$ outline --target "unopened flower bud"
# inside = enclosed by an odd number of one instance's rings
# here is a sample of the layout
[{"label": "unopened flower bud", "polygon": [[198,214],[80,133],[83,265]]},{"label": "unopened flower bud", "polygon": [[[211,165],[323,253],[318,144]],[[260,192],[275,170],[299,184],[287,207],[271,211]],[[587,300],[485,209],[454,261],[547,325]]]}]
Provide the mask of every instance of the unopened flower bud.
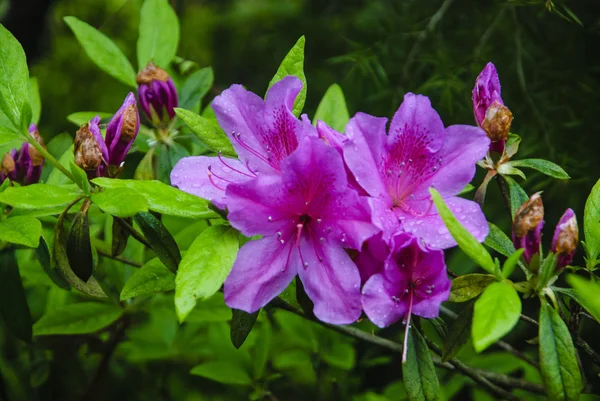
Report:
[{"label": "unopened flower bud", "polygon": [[529,264],[534,255],[539,253],[542,229],[544,225],[544,209],[542,200],[539,192],[531,196],[529,200],[520,207],[515,216],[513,223],[513,231],[512,235],[514,245],[516,249],[524,249],[523,257]]},{"label": "unopened flower bud", "polygon": [[97,115],[90,122],[85,124],[77,131],[74,143],[74,159],[75,164],[83,169],[87,174],[90,179],[95,177],[106,176],[106,161],[108,158],[108,152],[98,125],[100,119]]},{"label": "unopened flower bud", "polygon": [[561,269],[570,264],[571,263],[575,253],[579,239],[579,234],[577,220],[574,211],[569,208],[565,212],[556,226],[552,241],[552,252],[557,255],[557,262],[556,269]]},{"label": "unopened flower bud", "polygon": [[505,106],[501,96],[501,89],[498,75],[495,66],[490,62],[485,67],[477,78],[472,93],[473,108],[475,119],[478,125],[485,130],[492,143],[489,149],[501,153],[504,149],[504,145],[509,133],[511,124],[513,117],[509,109]]},{"label": "unopened flower bud", "polygon": [[150,62],[137,76],[138,90],[138,96],[141,108],[148,117],[153,123],[168,122],[175,116],[174,108],[178,106],[178,97],[176,88],[172,80],[166,71]]},{"label": "unopened flower bud", "polygon": [[[31,145],[29,145],[29,153],[33,166],[43,166],[44,162],[44,158],[42,154],[36,149]],[[43,139],[40,134],[36,125],[32,123],[29,128],[29,133],[42,147],[46,148]],[[41,174],[41,168],[40,171]]]},{"label": "unopened flower bud", "polygon": [[139,115],[134,94],[130,92],[127,96],[124,102],[120,108],[115,114],[109,123],[106,130],[106,144],[109,156],[107,161],[109,165],[119,166],[124,160],[138,133],[140,125]]}]

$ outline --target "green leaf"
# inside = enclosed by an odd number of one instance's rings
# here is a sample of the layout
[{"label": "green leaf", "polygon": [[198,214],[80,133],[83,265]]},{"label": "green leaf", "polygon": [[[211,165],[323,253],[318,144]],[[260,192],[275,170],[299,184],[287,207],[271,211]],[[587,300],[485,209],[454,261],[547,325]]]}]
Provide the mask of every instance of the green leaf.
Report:
[{"label": "green leaf", "polygon": [[180,36],[179,21],[177,16],[167,0],[145,0],[141,8],[139,30],[139,38],[137,44],[138,69],[141,70],[151,61],[160,67],[167,68],[169,64],[176,54]]},{"label": "green leaf", "polygon": [[492,223],[488,222],[489,228],[489,233],[484,242],[484,244],[506,257],[510,257],[515,251],[514,245],[510,238],[501,230],[497,226]]},{"label": "green leaf", "polygon": [[518,322],[521,312],[521,301],[516,291],[510,283],[506,282],[496,282],[488,286],[479,299],[475,302],[472,329],[473,344],[476,351],[481,352],[497,341],[510,331]]},{"label": "green leaf", "polygon": [[277,82],[283,78],[290,75],[298,77],[302,82],[302,88],[295,101],[293,109],[293,114],[298,117],[302,112],[306,98],[307,88],[307,84],[304,72],[304,59],[305,37],[302,35],[285,57],[274,76],[269,83],[267,91]]},{"label": "green leaf", "polygon": [[137,88],[136,78],[136,74],[128,59],[114,42],[102,33],[90,25],[72,16],[64,17],[65,23],[69,26],[86,53],[97,66],[108,74],[125,84],[133,88]]},{"label": "green leaf", "polygon": [[122,291],[119,300],[124,301],[131,298],[142,295],[148,295],[175,290],[175,276],[158,258],[154,258],[146,263],[129,278]]},{"label": "green leaf", "polygon": [[47,184],[34,184],[29,186],[17,187],[10,187],[0,193],[0,202],[21,209],[28,209],[45,208],[65,206],[82,195],[81,191],[77,188],[71,187],[56,186]]},{"label": "green leaf", "polygon": [[197,197],[155,180],[147,180],[143,181],[133,180],[126,180],[102,178],[97,178],[91,181],[95,184],[108,189],[119,188],[128,188],[134,190],[140,195],[146,198],[150,210],[163,214],[182,217],[193,218],[214,218],[219,216],[210,210],[206,201]]},{"label": "green leaf", "polygon": [[[5,323],[9,330],[18,338],[26,342],[31,342],[32,332],[32,320],[24,289],[22,284],[16,257],[13,249],[6,249],[0,252],[0,312]],[[0,233],[2,228],[0,226]]]},{"label": "green leaf", "polygon": [[462,347],[468,340],[471,334],[471,327],[473,316],[473,303],[468,303],[460,312],[457,317],[450,325],[446,336],[443,341],[442,348],[442,360],[447,361],[455,357]]},{"label": "green leaf", "polygon": [[550,307],[546,302],[542,300],[539,322],[539,345],[540,369],[548,396],[551,401],[557,401],[578,400],[582,387],[582,380],[572,339],[568,329],[556,310]]},{"label": "green leaf", "polygon": [[453,279],[449,300],[451,302],[465,302],[478,296],[491,284],[496,281],[496,276],[484,274],[467,274]]},{"label": "green leaf", "polygon": [[42,335],[69,335],[93,333],[101,330],[112,324],[121,317],[123,311],[117,305],[91,302],[70,304],[52,311],[39,319],[33,326],[33,334],[37,336]]},{"label": "green leaf", "polygon": [[430,188],[430,193],[440,215],[450,233],[456,241],[460,249],[471,259],[489,273],[496,274],[498,270],[489,253],[479,241],[475,238],[463,227],[450,210],[437,190]]},{"label": "green leaf", "polygon": [[237,385],[252,385],[252,380],[248,372],[242,368],[239,364],[223,361],[211,361],[213,362],[208,362],[195,366],[190,372],[190,374],[204,377],[224,384]]},{"label": "green leaf", "polygon": [[42,230],[42,234],[38,248],[36,250],[36,256],[43,269],[50,279],[59,287],[66,290],[70,290],[71,287],[69,283],[65,280],[56,267],[56,263],[54,257],[54,231],[47,228]]},{"label": "green leaf", "polygon": [[524,251],[524,249],[519,249],[508,258],[505,262],[503,267],[502,274],[504,278],[508,278],[512,273],[517,265],[520,259],[520,258]]},{"label": "green leaf", "polygon": [[27,216],[17,216],[15,217],[10,217],[4,220],[0,221],[0,241],[4,241],[15,244],[23,245],[27,247],[36,248],[39,246],[40,236],[42,232],[42,226],[39,220],[35,218]]},{"label": "green leaf", "polygon": [[[72,183],[67,176],[61,171],[58,168],[54,167],[51,171],[45,184],[56,185]],[[71,168],[70,167],[70,162],[74,161],[74,147],[72,143],[63,153],[60,157],[59,163],[67,169]]]},{"label": "green leaf", "polygon": [[176,282],[175,304],[178,317],[181,323],[194,307],[198,299],[206,299],[218,291],[231,269],[238,250],[238,234],[232,227],[221,226],[211,226],[201,233],[191,245],[181,263],[177,273]]},{"label": "green leaf", "polygon": [[540,291],[546,287],[553,276],[555,276],[556,272],[557,255],[551,252],[543,260],[538,273],[538,280],[536,286],[536,290]]},{"label": "green leaf", "polygon": [[572,286],[578,296],[578,300],[585,309],[600,323],[600,297],[597,295],[600,294],[600,283],[590,281],[578,276],[570,275],[567,278],[568,283]]},{"label": "green leaf", "polygon": [[508,176],[502,175],[497,178],[499,179],[503,179],[508,186],[509,192],[509,197],[511,209],[511,215],[514,219],[516,213],[522,204],[529,200],[529,196],[517,182]]},{"label": "green leaf", "polygon": [[94,266],[90,236],[90,231],[87,210],[78,212],[74,218],[70,228],[66,243],[66,251],[69,264],[75,275],[86,283],[92,275]]},{"label": "green leaf", "polygon": [[96,116],[98,116],[102,119],[107,119],[112,117],[114,115],[111,113],[100,112],[88,111],[79,112],[73,113],[67,116],[67,120],[72,123],[78,126],[78,127],[88,122]]},{"label": "green leaf", "polygon": [[217,153],[220,152],[224,155],[236,157],[235,151],[232,146],[230,140],[220,127],[216,121],[200,116],[191,111],[180,108],[174,108],[176,115],[186,124],[205,146]]},{"label": "green leaf", "polygon": [[199,114],[200,107],[200,103],[213,85],[214,77],[213,71],[211,67],[205,67],[191,74],[185,81],[181,90],[180,101],[181,108],[194,111]]},{"label": "green leaf", "polygon": [[513,166],[531,168],[541,172],[549,176],[559,179],[569,179],[570,177],[561,167],[547,160],[539,159],[523,159],[521,160],[512,160],[507,163]]},{"label": "green leaf", "polygon": [[461,196],[469,193],[473,191],[476,188],[471,184],[467,184],[457,195],[457,196]]},{"label": "green leaf", "polygon": [[256,341],[252,350],[253,369],[254,377],[258,379],[263,377],[269,357],[269,352],[271,347],[272,333],[271,325],[268,319],[265,319],[260,325],[257,330],[258,330]]},{"label": "green leaf", "polygon": [[41,102],[38,82],[37,78],[31,77],[29,80],[29,101],[31,108],[32,112],[32,116],[31,123],[38,124],[41,113]]},{"label": "green leaf", "polygon": [[239,349],[243,344],[250,333],[258,317],[260,310],[253,313],[249,313],[241,310],[232,309],[232,316],[230,330],[230,335],[231,341],[235,348]]},{"label": "green leaf", "polygon": [[[131,234],[125,227],[113,218],[112,221],[111,233],[112,235],[111,248],[112,256],[117,256],[122,254],[125,250],[127,246],[127,242]],[[130,226],[133,226],[133,220],[130,216],[130,218],[124,218],[125,222]]]},{"label": "green leaf", "polygon": [[402,366],[402,374],[403,380],[408,397],[410,401],[423,400],[427,401],[439,399],[439,384],[431,356],[430,352],[424,339],[416,328],[414,327],[409,331],[407,345],[407,357],[406,362]]},{"label": "green leaf", "polygon": [[[24,140],[24,137],[19,133],[15,131],[15,128],[8,127],[4,127],[0,126],[0,146],[4,147],[5,144],[7,148],[6,151],[8,151],[13,148],[18,148]],[[5,152],[2,150],[0,150],[0,155],[4,155]]]},{"label": "green leaf", "polygon": [[173,237],[163,224],[153,214],[146,212],[140,212],[134,216],[134,220],[138,225],[146,238],[152,247],[152,249],[169,270],[176,272],[181,261],[181,254],[176,242]]},{"label": "green leaf", "polygon": [[93,193],[91,197],[92,202],[98,206],[103,212],[122,218],[131,217],[140,212],[147,212],[149,207],[147,199],[130,188],[118,188],[112,189],[108,188],[100,192]]},{"label": "green leaf", "polygon": [[332,128],[340,132],[344,132],[350,117],[343,92],[341,88],[338,84],[332,84],[327,90],[318,106],[313,119],[314,126],[318,120],[322,120]]},{"label": "green leaf", "polygon": [[589,259],[595,261],[600,254],[600,180],[598,180],[592,189],[590,194],[586,201],[584,213],[584,223],[585,245],[586,251]]},{"label": "green leaf", "polygon": [[86,195],[90,195],[91,190],[89,182],[87,175],[84,170],[75,164],[74,161],[70,161],[70,167],[71,173],[74,179],[74,181],[83,191]]},{"label": "green leaf", "polygon": [[66,247],[66,240],[63,226],[65,217],[68,212],[66,208],[59,217],[54,230],[54,257],[58,270],[64,279],[77,290],[91,297],[100,298],[105,298],[107,297],[100,285],[92,275],[86,283],[80,279],[72,270],[67,256]]},{"label": "green leaf", "polygon": [[23,132],[22,115],[24,109],[28,107],[29,91],[29,75],[26,58],[25,54],[21,45],[16,39],[4,26],[0,25],[0,110],[10,121],[17,132]]}]

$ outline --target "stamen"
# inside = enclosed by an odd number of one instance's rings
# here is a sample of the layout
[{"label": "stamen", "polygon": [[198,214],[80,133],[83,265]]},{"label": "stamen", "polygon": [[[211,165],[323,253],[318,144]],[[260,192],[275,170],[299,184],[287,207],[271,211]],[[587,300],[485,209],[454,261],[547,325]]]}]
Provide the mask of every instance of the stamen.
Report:
[{"label": "stamen", "polygon": [[226,189],[222,188],[215,183],[213,179],[213,175],[209,169],[208,173],[208,177],[211,184],[215,187],[220,190],[225,191],[225,190]]},{"label": "stamen", "polygon": [[237,133],[233,132],[233,137],[240,146],[247,150],[255,156],[266,163],[275,168],[275,167],[268,158],[266,158],[256,150],[252,148],[247,144],[241,140],[241,133]]},{"label": "stamen", "polygon": [[412,311],[413,299],[413,294],[412,285],[409,291],[409,306],[407,315],[406,320],[406,324],[403,345],[402,357],[402,361],[403,365],[405,363],[407,358],[408,338]]},{"label": "stamen", "polygon": [[233,171],[248,177],[253,178],[257,174],[251,175],[249,174],[237,169],[226,163],[224,157],[223,159],[222,154],[220,150],[218,153],[218,157],[222,164],[224,165]]}]

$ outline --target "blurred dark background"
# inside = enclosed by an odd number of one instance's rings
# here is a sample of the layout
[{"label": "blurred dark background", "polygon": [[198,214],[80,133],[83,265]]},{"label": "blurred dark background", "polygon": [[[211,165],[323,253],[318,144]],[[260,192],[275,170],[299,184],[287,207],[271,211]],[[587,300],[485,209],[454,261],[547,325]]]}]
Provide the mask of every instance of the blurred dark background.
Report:
[{"label": "blurred dark background", "polygon": [[[494,62],[500,75],[504,100],[515,116],[512,131],[524,137],[517,158],[534,157],[545,158],[561,165],[573,179],[560,182],[527,169],[527,181],[518,180],[529,194],[543,189],[546,212],[545,242],[549,242],[556,222],[567,207],[575,209],[581,225],[585,200],[600,173],[600,0],[588,0],[364,0],[171,0],[181,20],[181,37],[178,55],[201,66],[212,66],[215,72],[215,85],[211,97],[234,83],[241,83],[261,95],[285,54],[301,35],[306,35],[306,73],[309,93],[304,111],[311,116],[328,86],[335,82],[343,88],[351,115],[358,111],[391,118],[407,91],[428,95],[446,124],[474,124],[471,106],[471,91],[475,78],[488,61]],[[0,20],[24,46],[33,76],[38,78],[42,101],[41,131],[46,140],[64,131],[74,134],[75,127],[65,119],[68,114],[79,111],[111,111],[117,109],[128,88],[99,70],[87,57],[61,18],[72,14],[105,32],[134,61],[141,0],[0,0]],[[489,189],[485,210],[487,217],[508,232],[510,221],[494,182]],[[450,267],[460,273],[473,267],[457,252],[450,255]],[[536,333],[520,333],[519,337],[532,338]],[[582,265],[582,251],[573,263]],[[473,184],[481,182],[479,174]]]}]

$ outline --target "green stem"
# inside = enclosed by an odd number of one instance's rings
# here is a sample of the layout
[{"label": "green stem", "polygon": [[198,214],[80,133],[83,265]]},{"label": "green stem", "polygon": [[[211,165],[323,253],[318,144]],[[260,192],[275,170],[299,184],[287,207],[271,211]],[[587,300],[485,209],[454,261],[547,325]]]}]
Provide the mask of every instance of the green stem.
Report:
[{"label": "green stem", "polygon": [[74,182],[73,177],[69,171],[62,165],[39,143],[31,136],[27,135],[27,142],[34,147],[37,151],[41,153],[46,160],[47,160],[63,173],[69,179]]}]

